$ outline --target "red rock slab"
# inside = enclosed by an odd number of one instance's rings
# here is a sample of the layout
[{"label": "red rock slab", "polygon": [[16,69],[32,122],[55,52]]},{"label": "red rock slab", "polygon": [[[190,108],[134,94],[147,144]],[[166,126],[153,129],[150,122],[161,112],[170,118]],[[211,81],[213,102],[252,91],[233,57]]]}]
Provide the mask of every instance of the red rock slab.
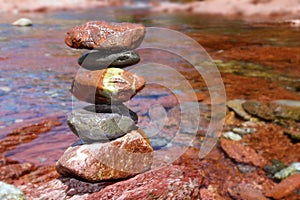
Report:
[{"label": "red rock slab", "polygon": [[56,170],[62,175],[68,177],[79,177],[91,182],[95,182],[105,180],[111,180],[129,177],[150,169],[152,164],[153,154],[152,155],[153,150],[144,132],[140,129],[134,130],[121,137],[110,142],[87,144],[68,148],[56,164]]},{"label": "red rock slab", "polygon": [[223,200],[223,197],[222,197],[217,193],[218,192],[213,189],[215,188],[202,188],[204,189],[200,189],[201,200]]},{"label": "red rock slab", "polygon": [[113,23],[102,21],[91,21],[81,25],[77,26],[69,30],[66,35],[65,39],[65,43],[69,46],[73,48],[82,49],[94,49],[118,52],[126,50],[131,50],[137,48],[141,43],[144,37],[145,33],[145,28],[142,24],[122,23]]},{"label": "red rock slab", "polygon": [[222,148],[230,158],[231,158],[238,162],[248,163],[253,165],[256,166],[262,167],[266,165],[267,163],[267,161],[261,156],[255,152],[255,150],[238,142],[229,140],[222,138],[221,139],[220,143]]},{"label": "red rock slab", "polygon": [[29,183],[31,184],[38,185],[42,184],[51,180],[59,177],[59,175],[56,171],[54,164],[53,166],[50,166],[40,167],[33,171],[29,173],[24,175],[17,180],[14,181],[14,185],[24,185]]},{"label": "red rock slab", "polygon": [[90,71],[84,70],[79,72],[76,76],[74,81],[72,85],[72,92],[75,97],[82,101],[95,104],[107,103],[116,102],[123,102],[127,101],[131,98],[140,90],[144,87],[145,83],[144,78],[133,73],[126,71],[122,69],[114,68],[109,68],[109,69]]},{"label": "red rock slab", "polygon": [[53,126],[57,126],[61,125],[61,122],[57,119],[59,118],[49,118],[51,119],[47,119],[35,124],[26,125],[26,126],[19,128],[16,129],[8,133],[4,139],[0,141],[0,153],[3,153],[9,150],[15,149],[18,145],[31,141],[35,139],[42,133],[47,132],[51,130]]},{"label": "red rock slab", "polygon": [[0,169],[0,180],[5,180],[3,181],[11,183],[12,181],[13,180],[18,178],[24,175],[29,173],[34,170],[35,170],[36,167],[33,165],[29,163],[26,163],[22,164],[13,164],[5,166],[2,166]]},{"label": "red rock slab", "polygon": [[114,182],[110,182],[90,183],[86,182],[72,178],[58,178],[45,183],[41,185],[32,184],[28,184],[23,186],[18,186],[22,190],[28,199],[50,199],[61,200],[65,199],[82,200],[86,199],[89,193],[97,192],[102,189],[108,185],[112,184]]},{"label": "red rock slab", "polygon": [[294,191],[298,189],[300,189],[300,174],[295,174],[293,175],[292,175],[282,181],[271,190],[266,193],[266,196],[271,197],[275,199],[281,199],[288,196],[289,195]]},{"label": "red rock slab", "polygon": [[134,178],[111,185],[96,193],[92,194],[88,196],[87,200],[102,199],[102,200],[119,199],[197,199],[199,196],[199,189],[202,182],[202,178],[192,171],[185,167],[181,166],[176,166],[173,165],[155,169],[151,171],[135,176]]},{"label": "red rock slab", "polygon": [[242,183],[234,187],[231,188],[230,187],[228,191],[231,196],[235,199],[252,200],[268,200],[259,189],[255,188],[255,186],[251,184],[248,184]]}]

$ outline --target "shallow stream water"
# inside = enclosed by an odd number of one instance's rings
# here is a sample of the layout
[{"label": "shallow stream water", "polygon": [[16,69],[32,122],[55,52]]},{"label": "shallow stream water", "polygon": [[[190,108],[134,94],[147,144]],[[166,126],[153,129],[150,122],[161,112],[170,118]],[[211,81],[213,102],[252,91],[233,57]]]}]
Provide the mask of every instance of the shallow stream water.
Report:
[{"label": "shallow stream water", "polygon": [[[78,69],[77,60],[85,50],[74,50],[64,45],[64,35],[69,28],[91,20],[100,20],[142,23],[146,26],[164,27],[180,31],[205,44],[209,53],[215,55],[219,52],[226,51],[226,46],[238,45],[242,43],[245,48],[248,44],[260,46],[293,47],[300,46],[300,28],[292,28],[286,25],[275,25],[271,23],[249,22],[234,20],[213,16],[181,14],[152,13],[145,9],[135,9],[131,7],[125,8],[112,7],[91,10],[55,12],[51,13],[19,14],[12,15],[6,14],[0,14],[0,70],[0,130],[12,125],[31,119],[56,113],[66,115],[72,108],[72,97],[69,91],[73,79]],[[234,73],[244,76],[257,77],[274,81],[281,81],[283,86],[293,93],[300,93],[296,86],[299,82],[299,68],[289,69],[288,74],[263,65],[256,65],[254,60],[250,60],[248,65],[243,63],[226,64],[218,62],[221,72]],[[43,135],[37,139],[8,153],[19,160],[23,160],[24,151],[31,162],[41,162],[42,157],[37,159],[36,151],[31,153],[28,149],[47,143],[51,144],[49,140],[62,142],[61,139]],[[10,24],[21,17],[27,17],[32,19],[34,24],[32,27],[15,27]],[[211,37],[217,36],[230,38],[225,44],[218,44],[219,40],[214,41]],[[67,128],[63,129],[59,128],[51,132],[52,136],[59,132],[66,132]],[[46,148],[42,148],[41,152],[50,152]],[[0,138],[5,137],[5,133],[1,132]],[[288,59],[281,62],[288,63],[292,62]],[[64,144],[66,148],[72,142]],[[165,75],[164,79],[172,79]],[[50,163],[58,158],[53,158]],[[192,72],[186,71],[187,74]]]}]

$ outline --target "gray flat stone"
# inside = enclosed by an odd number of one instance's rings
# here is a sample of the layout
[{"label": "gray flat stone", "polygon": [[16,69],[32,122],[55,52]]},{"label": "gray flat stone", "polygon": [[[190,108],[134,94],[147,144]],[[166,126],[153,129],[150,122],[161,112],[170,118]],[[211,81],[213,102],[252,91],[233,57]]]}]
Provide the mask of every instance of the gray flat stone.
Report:
[{"label": "gray flat stone", "polygon": [[119,53],[109,54],[104,53],[99,51],[93,51],[82,55],[78,60],[78,64],[84,68],[90,70],[99,70],[112,67],[119,68],[130,66],[136,64],[140,61],[140,58],[137,52],[133,51],[128,51]]},{"label": "gray flat stone", "polygon": [[96,106],[97,109],[95,109],[95,106],[90,106],[85,108],[76,110],[71,113],[68,117],[68,124],[73,132],[83,140],[83,142],[87,143],[102,142],[106,142],[110,140],[118,138],[135,129],[137,129],[135,122],[131,117],[127,109],[127,113],[119,114],[121,112],[112,113],[108,110],[103,109]]}]

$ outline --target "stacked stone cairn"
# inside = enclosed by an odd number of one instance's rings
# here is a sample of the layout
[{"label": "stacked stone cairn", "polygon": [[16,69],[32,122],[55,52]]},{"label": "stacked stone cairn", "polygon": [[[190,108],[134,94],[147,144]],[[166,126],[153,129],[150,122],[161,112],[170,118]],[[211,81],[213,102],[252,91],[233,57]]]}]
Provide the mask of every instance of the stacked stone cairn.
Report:
[{"label": "stacked stone cairn", "polygon": [[144,78],[134,73],[127,71],[122,68],[138,63],[140,59],[138,54],[134,51],[141,43],[145,34],[145,27],[139,24],[123,23],[110,23],[103,21],[92,21],[73,28],[66,34],[65,43],[72,48],[93,50],[78,58],[78,62],[81,67],[74,80],[72,86],[72,94],[79,100],[89,103],[86,107],[71,111],[68,117],[68,123],[72,132],[79,137],[81,142],[73,145],[66,150],[56,164],[57,171],[63,176],[79,178],[91,182],[96,182],[104,180],[109,180],[125,178],[141,173],[151,168],[153,150],[149,141],[145,133],[136,125],[137,121],[137,115],[126,107],[123,103],[129,100],[140,90],[144,87],[145,83]]}]

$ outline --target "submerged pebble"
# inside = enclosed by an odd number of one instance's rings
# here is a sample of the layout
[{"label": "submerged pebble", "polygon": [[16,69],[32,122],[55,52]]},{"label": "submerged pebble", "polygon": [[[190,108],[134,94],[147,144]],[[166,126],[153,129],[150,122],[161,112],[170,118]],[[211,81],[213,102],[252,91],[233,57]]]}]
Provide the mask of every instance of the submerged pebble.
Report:
[{"label": "submerged pebble", "polygon": [[300,141],[300,130],[298,129],[286,129],[285,128],[284,133],[290,137],[291,139],[296,141],[296,142]]},{"label": "submerged pebble", "polygon": [[239,135],[231,131],[230,131],[223,133],[223,135],[224,137],[234,141],[238,141],[242,139],[243,138]]},{"label": "submerged pebble", "polygon": [[270,165],[268,165],[264,167],[264,171],[266,172],[267,176],[271,178],[272,176],[273,178],[274,174],[287,167],[284,163],[279,160],[272,160],[272,164]]},{"label": "submerged pebble", "polygon": [[31,20],[27,18],[21,18],[12,23],[12,25],[17,26],[32,26],[33,24]]},{"label": "submerged pebble", "polygon": [[273,112],[276,117],[285,119],[289,120],[300,121],[300,101],[288,100],[279,100],[271,102],[269,106],[270,108]]},{"label": "submerged pebble", "polygon": [[300,162],[295,162],[293,163],[289,166],[288,167],[281,170],[274,175],[274,177],[281,180],[284,179],[293,174],[300,173]]},{"label": "submerged pebble", "polygon": [[236,127],[232,129],[232,131],[240,135],[244,135],[254,133],[256,132],[256,129],[255,128],[241,127]]}]

